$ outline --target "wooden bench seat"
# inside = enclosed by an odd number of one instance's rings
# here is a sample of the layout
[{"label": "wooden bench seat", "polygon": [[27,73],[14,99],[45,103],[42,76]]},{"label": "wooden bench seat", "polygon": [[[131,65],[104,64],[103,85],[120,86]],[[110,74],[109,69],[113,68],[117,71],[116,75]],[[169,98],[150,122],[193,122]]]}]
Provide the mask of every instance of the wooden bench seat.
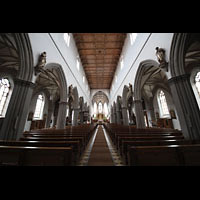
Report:
[{"label": "wooden bench seat", "polygon": [[128,164],[128,148],[131,146],[157,146],[172,145],[189,144],[193,143],[192,142],[188,140],[182,139],[178,140],[154,140],[150,141],[148,140],[130,141],[124,140],[123,139],[122,144],[119,150],[120,154],[122,157],[125,163]]},{"label": "wooden bench seat", "polygon": [[132,166],[200,166],[200,144],[182,144],[180,145],[176,145],[154,146],[130,146],[128,152],[128,164]]},{"label": "wooden bench seat", "polygon": [[70,147],[33,147],[13,146],[0,146],[0,165],[3,166],[71,166],[72,164],[72,148]]},{"label": "wooden bench seat", "polygon": [[20,141],[80,141],[80,147],[82,151],[86,148],[85,147],[84,138],[82,137],[45,137],[39,138],[41,137],[37,138],[39,137],[22,137],[21,136]]},{"label": "wooden bench seat", "polygon": [[151,138],[153,137],[157,138],[162,137],[166,137],[171,138],[169,137],[173,138],[175,137],[178,138],[182,138],[182,139],[184,138],[183,135],[169,134],[162,133],[160,134],[147,134],[143,133],[137,134],[122,134],[118,133],[120,134],[116,134],[114,139],[113,142],[114,144],[118,144],[117,143],[120,137],[151,137]]},{"label": "wooden bench seat", "polygon": [[175,145],[168,145],[164,146],[142,146],[144,147],[138,146],[133,146],[129,147],[128,154],[128,165],[133,166],[178,166],[180,165],[179,157],[176,151],[176,148],[173,148],[171,147]]},{"label": "wooden bench seat", "polygon": [[65,138],[70,137],[83,137],[84,139],[84,143],[88,143],[90,138],[88,135],[78,134],[33,134],[29,135],[25,135],[24,137],[31,137],[38,138],[53,137],[51,138],[56,137],[54,138],[63,137],[67,137]]},{"label": "wooden bench seat", "polygon": [[122,141],[125,140],[134,141],[141,140],[145,140],[149,141],[154,140],[177,140],[184,139],[184,137],[182,136],[152,136],[154,137],[150,136],[136,137],[130,136],[124,137],[126,136],[119,136],[118,138],[117,136],[116,143],[117,149],[120,149],[121,144],[122,146]]},{"label": "wooden bench seat", "polygon": [[11,141],[6,141],[0,140],[0,145],[3,146],[23,146],[40,147],[70,147],[72,148],[73,156],[72,154],[73,164],[76,164],[78,161],[82,153],[81,149],[80,148],[80,141],[15,141],[9,140]]}]

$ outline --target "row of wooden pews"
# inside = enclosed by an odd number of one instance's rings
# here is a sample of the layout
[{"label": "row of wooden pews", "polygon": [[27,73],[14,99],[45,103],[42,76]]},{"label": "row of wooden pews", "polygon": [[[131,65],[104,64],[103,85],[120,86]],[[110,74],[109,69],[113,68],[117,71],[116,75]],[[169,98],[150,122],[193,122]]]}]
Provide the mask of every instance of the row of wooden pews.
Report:
[{"label": "row of wooden pews", "polygon": [[77,164],[88,143],[90,139],[94,133],[97,125],[85,124],[84,125],[74,126],[66,126],[65,129],[58,129],[52,128],[35,130],[27,132],[24,132],[22,137],[18,141],[4,140],[0,140],[0,165],[7,166],[56,166],[73,166]]},{"label": "row of wooden pews", "polygon": [[198,141],[186,140],[183,135],[181,131],[172,129],[160,128],[151,128],[139,129],[134,126],[127,126],[115,124],[104,124],[104,127],[109,135],[112,141],[116,147],[123,159],[125,164],[131,166],[157,166],[162,165],[166,166],[173,165],[171,166],[179,165],[177,166],[196,165],[200,165],[200,142]]}]

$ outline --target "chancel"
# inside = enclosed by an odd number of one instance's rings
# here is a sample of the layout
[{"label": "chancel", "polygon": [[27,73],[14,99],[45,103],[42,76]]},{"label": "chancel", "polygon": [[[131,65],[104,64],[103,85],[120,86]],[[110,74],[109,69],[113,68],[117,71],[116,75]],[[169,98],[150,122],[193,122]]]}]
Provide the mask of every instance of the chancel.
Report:
[{"label": "chancel", "polygon": [[189,166],[200,165],[200,34],[196,33],[0,33],[0,166],[125,166]]}]

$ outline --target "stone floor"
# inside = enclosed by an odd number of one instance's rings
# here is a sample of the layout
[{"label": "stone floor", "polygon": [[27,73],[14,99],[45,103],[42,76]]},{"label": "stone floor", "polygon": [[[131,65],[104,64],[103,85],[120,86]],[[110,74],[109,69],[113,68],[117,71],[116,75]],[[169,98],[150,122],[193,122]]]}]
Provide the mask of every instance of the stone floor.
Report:
[{"label": "stone floor", "polygon": [[[106,132],[106,130],[102,127],[104,126],[99,125],[96,130],[94,134],[90,140],[78,164],[78,166],[124,166],[124,164],[114,145],[113,145],[111,140],[109,136]],[[102,135],[100,137],[100,134],[104,134],[104,138]],[[97,138],[97,134],[99,134],[98,136]],[[94,150],[93,153],[92,152],[92,150]],[[95,147],[94,144],[94,142],[95,143]],[[94,149],[93,148],[94,145]],[[95,154],[94,152],[95,150]]]}]

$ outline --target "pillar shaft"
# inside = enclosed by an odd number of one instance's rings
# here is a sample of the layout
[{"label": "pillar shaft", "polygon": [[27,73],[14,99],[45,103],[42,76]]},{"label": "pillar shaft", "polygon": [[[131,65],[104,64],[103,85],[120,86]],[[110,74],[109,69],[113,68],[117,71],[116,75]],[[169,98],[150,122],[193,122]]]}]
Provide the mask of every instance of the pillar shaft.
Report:
[{"label": "pillar shaft", "polygon": [[145,128],[144,113],[142,105],[142,100],[134,100],[135,106],[136,120],[136,127],[139,128]]},{"label": "pillar shaft", "polygon": [[68,102],[62,101],[61,101],[60,103],[59,101],[59,106],[57,120],[56,129],[63,129],[65,128],[66,120],[67,103]]},{"label": "pillar shaft", "polygon": [[129,125],[128,119],[128,115],[127,110],[128,112],[127,107],[122,107],[122,111],[123,121],[123,125]]},{"label": "pillar shaft", "polygon": [[79,125],[78,124],[78,118],[79,112],[79,108],[74,108],[74,113],[72,121],[72,125],[75,126]]},{"label": "pillar shaft", "polygon": [[0,133],[0,139],[5,140],[15,140],[19,139],[22,135],[24,130],[25,125],[29,110],[29,108],[32,96],[34,84],[31,82],[19,79],[14,79],[14,87],[9,104],[4,121],[3,122]]},{"label": "pillar shaft", "polygon": [[199,133],[200,127],[200,114],[198,105],[191,85],[189,75],[185,74],[186,75],[182,75],[175,77],[172,78],[168,81],[171,89],[172,95],[179,119],[182,131],[186,139],[200,139],[200,131]]}]

